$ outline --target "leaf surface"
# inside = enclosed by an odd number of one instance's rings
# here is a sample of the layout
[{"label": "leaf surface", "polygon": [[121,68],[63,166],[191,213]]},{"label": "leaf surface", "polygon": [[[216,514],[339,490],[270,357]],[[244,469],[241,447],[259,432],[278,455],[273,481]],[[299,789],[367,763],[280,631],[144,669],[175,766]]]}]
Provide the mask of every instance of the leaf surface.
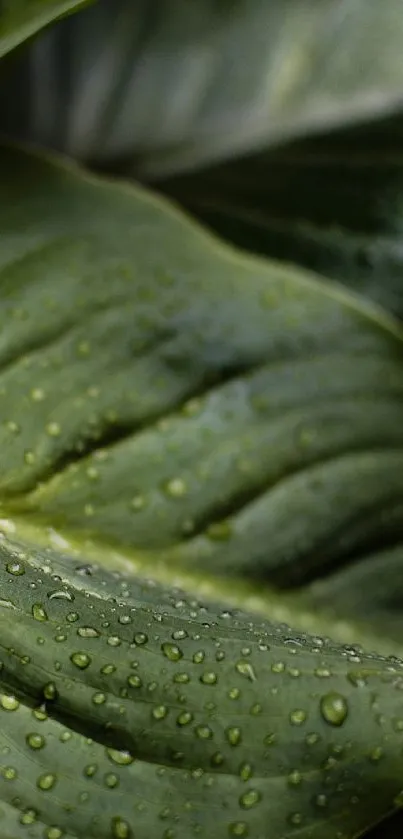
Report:
[{"label": "leaf surface", "polygon": [[[141,190],[103,181],[16,151],[5,150],[1,157],[0,398],[2,402],[0,495],[4,518],[56,529],[60,533],[123,549],[153,572],[161,566],[196,573],[243,575],[283,588],[311,583],[363,558],[370,582],[380,550],[392,546],[400,557],[403,484],[402,345],[400,328],[383,312],[300,270],[244,257],[222,245],[169,206]],[[365,584],[350,616],[368,622]],[[401,617],[398,611],[388,626],[389,637],[401,644]],[[382,609],[382,593],[376,584],[368,595]]]},{"label": "leaf surface", "polygon": [[402,682],[403,662],[365,654],[355,648],[337,647],[323,638],[312,638],[239,612],[230,613],[216,604],[188,600],[186,594],[77,562],[73,557],[3,539],[0,545],[0,588],[8,598],[1,601],[0,741],[2,749],[1,829],[4,839],[25,837],[29,825],[32,838],[66,836],[78,839],[120,839],[194,835],[219,839],[237,836],[264,839],[357,837],[371,824],[399,807],[401,789],[403,720]]}]

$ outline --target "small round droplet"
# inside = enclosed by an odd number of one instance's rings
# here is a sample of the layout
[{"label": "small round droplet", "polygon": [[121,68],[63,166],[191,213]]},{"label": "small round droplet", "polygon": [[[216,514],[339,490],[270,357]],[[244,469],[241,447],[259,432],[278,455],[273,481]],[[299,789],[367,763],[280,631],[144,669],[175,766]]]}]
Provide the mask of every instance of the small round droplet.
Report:
[{"label": "small round droplet", "polygon": [[185,496],[187,492],[187,487],[185,481],[180,478],[175,478],[170,480],[165,484],[164,488],[167,495],[173,498],[181,498]]},{"label": "small round droplet", "polygon": [[86,669],[91,663],[91,657],[86,653],[82,651],[73,653],[70,657],[71,662],[78,668],[82,670]]},{"label": "small round droplet", "polygon": [[348,712],[348,705],[346,699],[342,694],[335,692],[329,692],[320,699],[320,711],[323,718],[328,724],[335,726],[341,726],[347,718]]},{"label": "small round droplet", "polygon": [[48,791],[53,788],[57,780],[55,775],[51,773],[46,773],[39,776],[37,780],[37,784],[38,788],[44,791]]},{"label": "small round droplet", "polygon": [[46,743],[45,738],[41,735],[37,733],[31,733],[26,736],[26,740],[27,744],[31,749],[36,750],[42,749]]},{"label": "small round droplet", "polygon": [[43,389],[41,388],[36,387],[36,388],[31,389],[30,396],[31,394],[31,399],[35,402],[40,402],[44,400],[45,398],[45,393]]},{"label": "small round droplet", "polygon": [[257,805],[260,800],[261,796],[258,790],[253,789],[249,789],[242,794],[239,799],[240,806],[244,809],[249,809]]},{"label": "small round droplet", "polygon": [[203,684],[208,685],[212,685],[216,684],[218,679],[217,674],[213,671],[206,671],[200,676],[200,680]]},{"label": "small round droplet", "polygon": [[139,512],[145,508],[147,501],[146,503],[146,498],[142,495],[138,494],[133,497],[130,502],[130,507],[133,511],[138,512]]},{"label": "small round droplet", "polygon": [[140,677],[138,675],[135,674],[131,675],[127,678],[127,683],[130,687],[135,688],[139,688],[142,686],[142,682]]},{"label": "small round droplet", "polygon": [[30,825],[34,824],[37,819],[38,816],[36,811],[32,809],[26,809],[22,814],[20,818],[20,823],[23,825]]},{"label": "small round droplet", "polygon": [[112,835],[114,839],[130,839],[131,835],[131,830],[128,822],[124,820],[119,817],[112,818]]},{"label": "small round droplet", "polygon": [[46,425],[46,431],[49,436],[54,437],[59,437],[61,433],[61,428],[59,424],[59,423],[52,421]]},{"label": "small round droplet", "polygon": [[159,705],[152,709],[152,715],[154,719],[159,720],[165,719],[168,713],[168,710],[166,706],[162,705]]},{"label": "small round droplet", "polygon": [[240,837],[243,839],[248,836],[249,831],[247,823],[240,821],[229,824],[228,829],[229,835],[232,837]]},{"label": "small round droplet", "polygon": [[195,729],[195,733],[198,738],[201,739],[210,739],[213,737],[213,733],[210,727],[205,725],[198,725]]},{"label": "small round droplet", "polygon": [[184,726],[192,722],[193,718],[193,714],[187,711],[183,711],[183,712],[179,714],[176,721],[178,726]]},{"label": "small round droplet", "polygon": [[141,632],[139,632],[134,635],[134,643],[138,646],[140,646],[146,644],[148,640],[148,638],[146,634]]},{"label": "small round droplet", "polygon": [[178,661],[183,657],[183,653],[177,645],[170,643],[162,643],[161,647],[163,654],[171,661]]},{"label": "small round droplet", "polygon": [[106,786],[110,789],[116,788],[119,784],[119,779],[117,775],[113,773],[107,773],[104,777],[104,781]]},{"label": "small round droplet", "polygon": [[240,728],[236,726],[231,726],[226,729],[226,735],[227,739],[231,746],[238,746],[241,741],[242,737],[242,733]]},{"label": "small round droplet", "polygon": [[291,724],[297,726],[301,725],[305,722],[307,718],[307,714],[304,710],[300,709],[295,709],[297,710],[292,711],[290,715],[290,720]]},{"label": "small round droplet", "polygon": [[0,694],[0,704],[1,708],[7,711],[14,711],[18,709],[20,704],[14,695]]}]

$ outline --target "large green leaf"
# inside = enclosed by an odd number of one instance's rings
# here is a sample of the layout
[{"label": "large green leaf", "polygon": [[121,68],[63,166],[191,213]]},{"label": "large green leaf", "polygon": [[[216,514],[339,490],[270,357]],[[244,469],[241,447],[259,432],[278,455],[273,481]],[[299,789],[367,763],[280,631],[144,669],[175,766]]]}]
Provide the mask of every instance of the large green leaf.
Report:
[{"label": "large green leaf", "polygon": [[[0,158],[0,398],[2,403],[0,496],[4,519],[20,529],[44,524],[69,538],[75,534],[97,545],[114,545],[154,575],[159,567],[248,576],[285,589],[336,572],[347,563],[361,561],[369,583],[379,550],[393,545],[399,559],[402,539],[403,453],[402,395],[403,391],[402,340],[400,328],[380,311],[301,271],[243,257],[224,246],[156,198],[130,187],[106,182],[5,149]],[[369,622],[368,603],[380,598],[378,614],[382,614],[384,593],[364,587],[349,617]],[[389,621],[387,637],[402,644],[401,610]]]},{"label": "large green leaf", "polygon": [[402,250],[401,246],[403,181],[402,120],[396,117],[364,128],[329,134],[318,139],[291,144],[275,152],[268,152],[160,183],[160,188],[173,196],[223,235],[245,248],[319,271],[368,295],[403,317]]},{"label": "large green leaf", "polygon": [[[137,169],[149,173],[172,171],[262,147],[330,125],[341,125],[401,108],[403,85],[403,19],[400,0],[356,0],[353,4],[329,0],[179,0],[102,0],[78,18],[66,21],[36,42],[5,82],[1,106],[1,128],[99,163],[123,156],[137,160]],[[15,95],[8,95],[12,85]]]},{"label": "large green leaf", "polygon": [[4,540],[0,543],[1,639],[0,707],[1,785],[0,831],[3,839],[149,839],[187,837],[270,839],[337,839],[353,839],[401,805],[403,757],[403,662],[365,654],[354,648],[339,648],[324,639],[306,636],[241,613],[230,613],[218,605],[189,600],[184,594],[78,563],[71,557]]},{"label": "large green leaf", "polygon": [[87,4],[90,0],[3,0],[0,4],[0,58],[29,38],[45,26],[56,19]]}]

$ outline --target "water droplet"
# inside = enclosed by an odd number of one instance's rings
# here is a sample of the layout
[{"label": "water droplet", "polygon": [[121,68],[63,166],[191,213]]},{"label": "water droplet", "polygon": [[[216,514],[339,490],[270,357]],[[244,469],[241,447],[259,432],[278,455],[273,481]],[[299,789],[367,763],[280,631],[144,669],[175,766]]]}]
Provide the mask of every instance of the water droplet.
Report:
[{"label": "water droplet", "polygon": [[97,692],[93,694],[92,698],[92,702],[96,705],[100,705],[105,703],[106,701],[106,696],[103,692]]},{"label": "water droplet", "polygon": [[139,632],[134,635],[134,643],[138,646],[140,646],[146,644],[148,640],[148,638],[146,634],[141,632]]},{"label": "water droplet", "polygon": [[213,733],[210,727],[206,725],[200,725],[196,726],[195,731],[196,736],[200,739],[212,739],[213,735]]},{"label": "water droplet", "polygon": [[43,695],[46,700],[51,701],[56,699],[58,695],[56,685],[52,682],[48,682],[43,688]]},{"label": "water droplet", "polygon": [[323,718],[328,724],[335,726],[341,726],[344,722],[348,714],[348,705],[346,699],[342,694],[335,692],[330,692],[322,697],[320,701],[320,711]]},{"label": "water droplet", "polygon": [[85,765],[83,772],[86,777],[93,777],[96,773],[98,771],[98,767],[97,764],[90,764],[86,766]]},{"label": "water droplet", "polygon": [[39,402],[43,401],[45,397],[45,393],[43,389],[41,388],[32,388],[30,392],[31,399],[35,402]]},{"label": "water droplet", "polygon": [[145,508],[147,501],[146,503],[146,498],[142,495],[138,494],[133,497],[130,502],[130,507],[133,511],[138,512]]},{"label": "water droplet", "polygon": [[79,618],[79,614],[76,612],[69,612],[66,617],[66,620],[71,623],[76,622]]},{"label": "water droplet", "polygon": [[208,685],[212,685],[216,684],[217,680],[218,679],[217,674],[212,671],[208,671],[204,673],[200,676],[200,680],[203,684]]},{"label": "water droplet", "polygon": [[248,661],[244,660],[241,660],[236,663],[235,667],[238,673],[247,678],[251,681],[256,681],[256,675],[252,665]]},{"label": "water droplet", "polygon": [[193,655],[192,659],[194,663],[198,664],[203,662],[205,658],[205,653],[203,650],[199,650]]},{"label": "water droplet", "polygon": [[236,726],[231,726],[226,729],[226,735],[227,739],[231,746],[239,745],[241,741],[242,737],[242,733],[240,728]]},{"label": "water droplet", "polygon": [[233,687],[229,689],[228,693],[228,697],[233,700],[235,700],[239,699],[241,695],[241,691],[237,687]]},{"label": "water droplet", "polygon": [[246,791],[240,796],[239,800],[240,806],[244,809],[249,809],[255,806],[260,801],[261,797],[260,793],[256,789],[251,789]]},{"label": "water droplet", "polygon": [[14,711],[18,709],[20,704],[14,695],[0,694],[0,705],[4,710],[9,711]]},{"label": "water droplet", "polygon": [[45,839],[62,839],[63,835],[63,831],[58,827],[56,826],[51,826],[46,830],[45,835]]},{"label": "water droplet", "polygon": [[49,600],[62,600],[71,602],[74,601],[75,597],[73,593],[67,590],[61,589],[63,590],[56,590],[48,593]]},{"label": "water droplet", "polygon": [[44,622],[48,620],[48,617],[46,612],[42,604],[38,603],[34,603],[32,607],[32,614],[35,620],[39,621],[40,622]]},{"label": "water droplet", "polygon": [[91,663],[91,658],[87,653],[83,652],[74,652],[70,657],[71,662],[78,668],[82,670],[86,669]]},{"label": "water droplet", "polygon": [[7,572],[13,575],[14,576],[20,576],[25,574],[25,569],[23,565],[19,562],[18,561],[15,561],[7,563],[6,568]]},{"label": "water droplet", "polygon": [[26,736],[26,740],[27,744],[31,749],[38,750],[44,747],[46,743],[45,739],[42,735],[35,733],[31,733]]},{"label": "water droplet", "polygon": [[167,707],[163,705],[158,705],[152,709],[152,715],[154,719],[159,720],[166,718],[168,711]]},{"label": "water droplet", "polygon": [[4,779],[9,781],[14,780],[17,778],[17,772],[15,768],[13,767],[7,766],[2,769],[2,774],[4,778]]},{"label": "water droplet", "polygon": [[317,807],[321,808],[325,808],[328,804],[328,800],[326,795],[321,793],[322,794],[318,794],[315,798],[315,803]]},{"label": "water droplet", "polygon": [[131,835],[131,830],[128,822],[124,820],[119,817],[112,818],[112,836],[116,839],[130,839]]},{"label": "water droplet", "polygon": [[125,766],[132,764],[134,761],[134,757],[126,750],[121,750],[121,751],[109,748],[107,748],[106,751],[107,755],[111,761],[118,765]]},{"label": "water droplet", "polygon": [[107,642],[109,646],[116,647],[120,646],[122,642],[119,636],[113,635],[112,635],[108,637]]},{"label": "water droplet", "polygon": [[242,839],[248,836],[248,825],[244,822],[238,821],[231,823],[228,827],[229,835],[233,837],[242,837]]},{"label": "water droplet", "polygon": [[98,630],[93,627],[89,626],[82,626],[84,627],[79,627],[77,630],[77,635],[78,635],[83,638],[95,638],[100,637],[100,633],[101,634]]},{"label": "water droplet", "polygon": [[51,773],[46,773],[39,776],[37,780],[37,784],[38,788],[44,791],[47,791],[53,788],[55,784],[57,779],[55,775]]},{"label": "water droplet", "polygon": [[302,777],[301,773],[297,770],[294,770],[289,773],[288,778],[288,783],[292,786],[298,786],[302,781]]},{"label": "water droplet", "polygon": [[34,824],[37,819],[37,813],[35,810],[31,809],[26,809],[21,815],[20,819],[20,823],[23,825],[30,825]]},{"label": "water droplet", "polygon": [[109,675],[113,674],[116,670],[116,666],[112,664],[106,664],[100,669],[101,674],[105,675]]},{"label": "water droplet", "polygon": [[300,709],[296,709],[290,713],[290,720],[291,724],[298,726],[302,724],[306,721],[307,717],[307,713],[304,710]]},{"label": "water droplet", "polygon": [[184,480],[180,478],[174,478],[167,482],[164,487],[166,494],[173,498],[181,498],[186,495],[187,491],[187,486]]},{"label": "water droplet", "polygon": [[161,647],[163,654],[171,661],[178,661],[183,657],[183,653],[177,645],[169,643],[162,643]]},{"label": "water droplet", "polygon": [[247,782],[253,775],[253,770],[251,765],[247,763],[243,763],[245,764],[242,764],[239,771],[240,777],[242,781]]},{"label": "water droplet", "polygon": [[139,676],[135,675],[130,675],[127,679],[127,683],[130,687],[135,688],[139,688],[142,686],[142,682]]},{"label": "water droplet", "polygon": [[32,465],[36,462],[36,457],[35,453],[31,450],[26,450],[24,453],[24,460],[27,465]]},{"label": "water droplet", "polygon": [[61,433],[61,428],[59,424],[59,423],[52,421],[46,425],[46,431],[49,436],[54,437],[59,437]]},{"label": "water droplet", "polygon": [[177,725],[181,726],[185,726],[193,721],[193,714],[187,711],[182,711],[178,716],[176,720]]}]

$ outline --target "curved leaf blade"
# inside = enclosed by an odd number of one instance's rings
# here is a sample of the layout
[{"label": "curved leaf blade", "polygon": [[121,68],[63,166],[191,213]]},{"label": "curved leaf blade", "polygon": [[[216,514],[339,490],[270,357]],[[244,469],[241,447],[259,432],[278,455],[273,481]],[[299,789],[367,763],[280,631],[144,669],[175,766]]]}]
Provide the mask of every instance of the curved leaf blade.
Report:
[{"label": "curved leaf blade", "polygon": [[89,0],[41,0],[2,0],[0,7],[0,58],[34,35],[41,29],[60,17],[88,4]]},{"label": "curved leaf blade", "polygon": [[[402,768],[402,662],[334,646],[325,639],[311,638],[241,613],[229,614],[217,604],[188,602],[184,594],[80,564],[73,559],[5,540],[0,545],[0,589],[8,595],[0,612],[2,663],[0,691],[1,740],[11,757],[2,771],[7,783],[2,785],[3,817],[17,839],[33,823],[32,837],[43,836],[43,825],[77,839],[113,839],[175,834],[226,839],[232,836],[257,837],[303,837],[333,839],[340,833],[351,839],[399,806]],[[121,590],[118,599],[110,594],[115,588]]]},{"label": "curved leaf blade", "polygon": [[[223,246],[164,203],[142,191],[93,178],[15,151],[5,150],[1,158],[0,396],[5,417],[0,432],[3,457],[0,487],[3,514],[126,547],[153,568],[161,562],[176,567],[258,577],[282,587],[308,583],[361,555],[369,558],[388,543],[400,550],[403,446],[402,413],[403,372],[401,330],[380,311],[309,275],[274,263],[245,258]],[[397,617],[392,636],[401,643],[401,619]],[[360,617],[365,616],[365,594]]]}]

